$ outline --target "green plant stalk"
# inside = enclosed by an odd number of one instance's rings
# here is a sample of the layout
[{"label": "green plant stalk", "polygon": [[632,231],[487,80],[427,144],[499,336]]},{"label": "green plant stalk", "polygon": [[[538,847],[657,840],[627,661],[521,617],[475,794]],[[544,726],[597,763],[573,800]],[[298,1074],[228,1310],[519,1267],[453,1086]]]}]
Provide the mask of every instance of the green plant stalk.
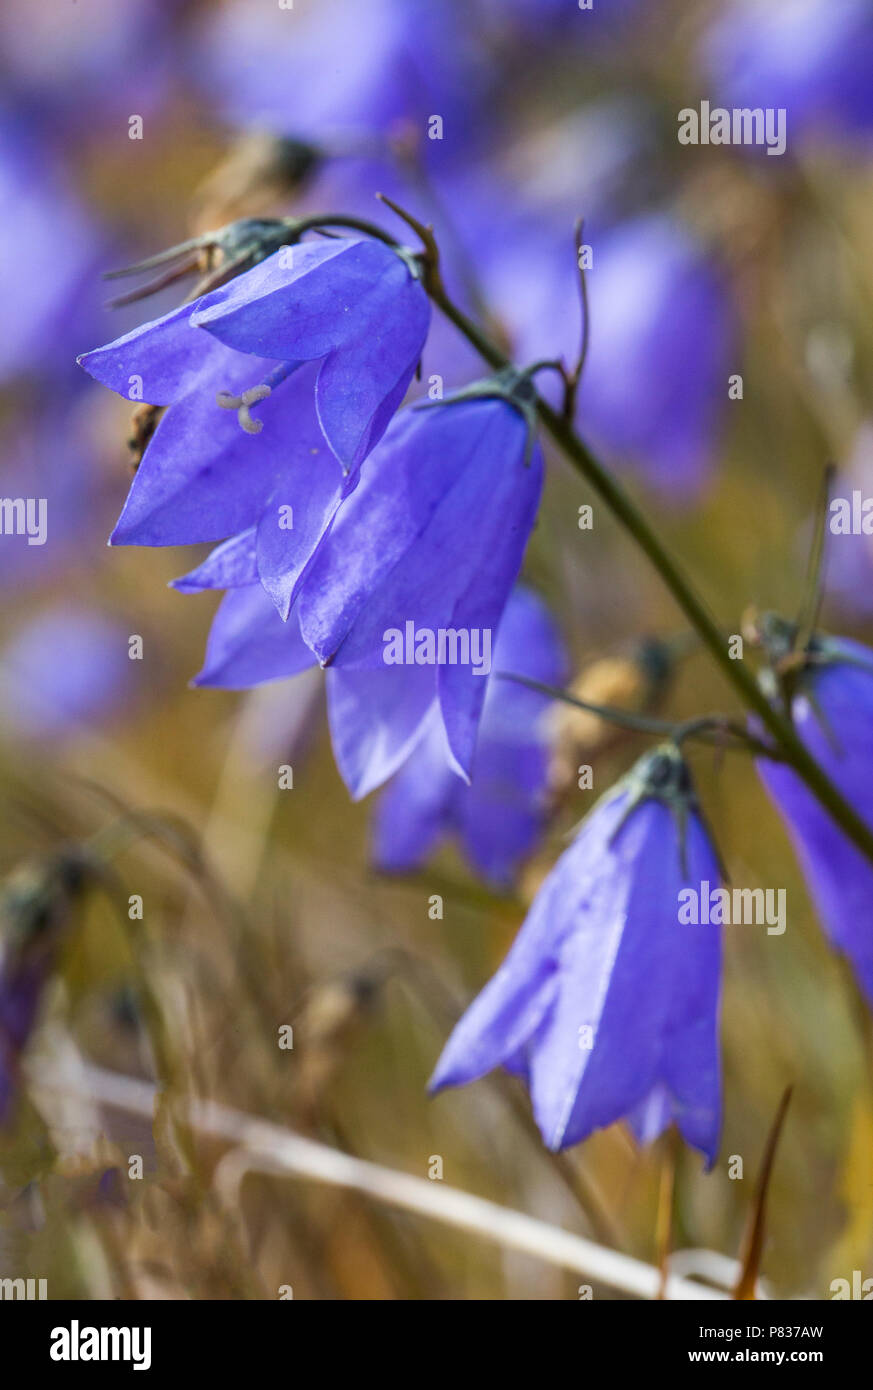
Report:
[{"label": "green plant stalk", "polygon": [[[802,743],[790,721],[770,703],[742,659],[731,658],[726,637],[689,580],[662,543],[637,506],[612,475],[598,461],[568,421],[536,393],[536,411],[541,424],[579,473],[588,481],[650,561],[745,706],[757,716],[776,741],[786,763],[792,767],[854,845],[873,863],[873,831],[839,792]],[[456,306],[445,289],[440,272],[439,250],[432,231],[383,195],[377,196],[421,238],[425,251],[415,256],[421,268],[422,282],[430,298],[495,371],[505,370],[513,365],[485,332]],[[401,245],[385,229],[366,219],[343,215],[314,215],[301,220],[286,219],[290,240],[298,240],[306,231],[331,227],[345,228],[370,235],[399,250]]]},{"label": "green plant stalk", "polygon": [[[776,741],[785,758],[856,847],[873,863],[873,831],[843,797],[804,746],[790,723],[768,700],[742,659],[731,658],[725,636],[679,565],[675,562],[634,502],[610,473],[596,459],[568,421],[538,395],[536,408],[541,424],[577,470],[589,482],[650,561],[746,707],[755,713]],[[450,299],[435,268],[431,265],[424,282],[434,303],[496,371],[512,365],[491,340]]]}]

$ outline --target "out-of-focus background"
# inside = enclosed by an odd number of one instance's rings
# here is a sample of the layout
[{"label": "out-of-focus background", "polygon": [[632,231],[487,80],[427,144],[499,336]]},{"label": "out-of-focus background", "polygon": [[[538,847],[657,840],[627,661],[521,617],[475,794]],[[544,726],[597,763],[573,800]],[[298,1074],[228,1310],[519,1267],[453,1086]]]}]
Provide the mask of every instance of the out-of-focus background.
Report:
[{"label": "out-of-focus background", "polygon": [[[521,359],[575,352],[580,333],[573,223],[584,217],[591,338],[578,424],[655,520],[730,632],[750,605],[797,611],[823,464],[837,462],[841,495],[873,493],[873,96],[873,12],[852,0],[707,3],[550,0],[232,0],[222,3],[5,0],[0,21],[0,497],[47,499],[46,544],[0,534],[0,861],[6,958],[32,933],[39,1011],[25,1041],[4,1041],[5,1117],[0,1134],[0,1276],[47,1278],[50,1298],[255,1298],[386,1299],[576,1298],[580,1277],[457,1231],[312,1182],[235,1170],[223,1145],[196,1140],[179,1117],[191,1095],[217,1099],[396,1170],[444,1181],[655,1262],[668,1141],[643,1152],[618,1125],[557,1160],[542,1148],[516,1083],[493,1078],[428,1101],[424,1086],[455,1016],[500,963],[535,888],[575,824],[646,741],[555,718],[555,789],[539,846],[508,891],[492,892],[448,843],[419,872],[391,878],[371,867],[372,802],[352,805],[333,764],[318,673],[240,695],[191,689],[216,601],[168,589],[205,551],[105,548],[127,488],[131,406],[86,378],[74,357],[179,303],[185,286],[110,312],[99,275],[241,215],[355,211],[398,226],[373,198],[382,190],[435,225],[457,293]],[[702,798],[735,883],[786,888],[789,929],[780,937],[753,926],[727,928],[723,1016],[725,1123],[721,1159],[708,1176],[690,1151],[676,1160],[674,1247],[738,1255],[768,1131],[787,1083],[795,1089],[770,1191],[762,1274],[776,1296],[829,1298],[831,1281],[873,1268],[873,1099],[863,1020],[841,964],[826,947],[784,832],[745,758],[694,754]],[[682,622],[654,575],[579,479],[554,457],[524,576],[552,609],[587,697],[683,716],[734,706],[704,655],[691,650],[660,685],[638,663],[640,640],[681,636]],[[831,538],[823,625],[873,641],[873,540]],[[677,112],[709,103],[786,109],[787,149],[680,144]],[[82,1098],[86,1062],[161,1084],[155,1126]],[[447,325],[435,325],[422,374],[460,385],[479,369]],[[566,772],[591,763],[594,793]],[[594,504],[593,530],[577,524],[584,505]]]}]

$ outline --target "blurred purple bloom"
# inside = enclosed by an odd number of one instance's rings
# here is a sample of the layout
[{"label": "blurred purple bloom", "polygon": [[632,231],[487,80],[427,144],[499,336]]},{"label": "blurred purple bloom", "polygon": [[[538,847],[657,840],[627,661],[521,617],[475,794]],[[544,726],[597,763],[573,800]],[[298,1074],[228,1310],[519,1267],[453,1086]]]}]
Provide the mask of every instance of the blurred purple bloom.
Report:
[{"label": "blurred purple bloom", "polygon": [[348,136],[360,143],[369,133],[390,134],[409,121],[425,138],[429,117],[440,116],[444,124],[443,139],[424,141],[437,156],[447,147],[466,150],[483,126],[477,100],[489,81],[490,68],[465,29],[457,7],[446,0],[369,0],[365,8],[352,0],[321,0],[284,9],[248,0],[234,0],[219,15],[211,14],[202,30],[197,62],[197,79],[211,87],[232,122],[328,143]]},{"label": "blurred purple bloom", "polygon": [[[715,270],[682,224],[666,214],[649,214],[601,231],[586,229],[585,240],[593,249],[593,264],[587,272],[590,347],[579,395],[577,419],[584,436],[611,462],[629,464],[654,487],[673,499],[693,496],[705,482],[717,455],[719,426],[727,395],[733,327],[727,295]],[[489,239],[487,264],[482,267],[487,299],[511,330],[516,358],[525,362],[560,352],[571,362],[580,347],[577,277],[573,256],[571,224],[540,218]]]},{"label": "blurred purple bloom", "polygon": [[[787,827],[823,925],[833,945],[848,957],[868,999],[873,1006],[873,931],[870,921],[870,903],[873,898],[873,866],[836,826],[829,814],[789,767],[779,763],[760,761],[757,768]],[[873,748],[873,649],[845,638],[814,638],[812,648],[813,662],[804,669],[792,707],[794,725],[805,746],[857,813],[873,828],[873,773],[869,756]]]},{"label": "blurred purple bloom", "polygon": [[502,1065],[524,1078],[530,1090],[535,1118],[547,1147],[557,1150],[582,1141],[596,1129],[627,1117],[642,1142],[649,1142],[674,1120],[688,1143],[701,1150],[711,1166],[717,1152],[720,1126],[720,1079],[718,1020],[721,944],[717,928],[679,925],[679,891],[720,877],[717,858],[695,804],[687,770],[676,750],[664,747],[646,755],[614,792],[594,809],[541,888],[504,964],[463,1016],[446,1045],[431,1082],[431,1091],[472,1081]]},{"label": "blurred purple bloom", "polygon": [[868,0],[732,0],[721,12],[703,44],[703,62],[713,83],[712,106],[786,109],[789,146],[793,132],[835,134],[873,130],[873,86],[869,77],[873,68],[873,11]]},{"label": "blurred purple bloom", "polygon": [[55,607],[28,621],[0,651],[0,712],[9,727],[26,736],[56,738],[75,734],[81,726],[99,723],[129,699],[133,684],[128,642],[130,634],[117,622],[101,614],[74,607]]},{"label": "blurred purple bloom", "polygon": [[[542,718],[548,702],[541,693],[490,675],[468,787],[450,769],[444,729],[437,711],[433,711],[417,745],[382,795],[376,815],[374,857],[380,869],[393,872],[418,868],[445,835],[457,834],[472,865],[488,880],[504,888],[510,883],[520,861],[532,850],[543,822],[548,764],[548,741]],[[514,590],[502,618],[494,651],[494,672],[514,673],[552,685],[562,683],[567,671],[562,642],[545,607],[535,595],[520,586]]]},{"label": "blurred purple bloom", "polygon": [[35,138],[32,127],[0,110],[0,248],[0,300],[3,306],[3,332],[0,341],[0,381],[28,374],[51,374],[64,367],[73,356],[75,335],[95,321],[96,310],[87,308],[100,247],[100,233],[74,193],[64,172],[48,146]]},{"label": "blurred purple bloom", "polygon": [[509,20],[523,26],[525,37],[534,39],[544,31],[548,39],[559,37],[562,41],[574,39],[588,47],[619,29],[640,5],[640,0],[592,0],[588,8],[582,9],[578,0],[473,0],[473,9],[480,7],[485,15],[505,23]]},{"label": "blurred purple bloom", "polygon": [[13,93],[18,107],[30,110],[37,121],[51,121],[53,134],[62,137],[73,130],[78,138],[100,132],[108,121],[126,123],[128,115],[152,113],[166,89],[173,49],[170,40],[170,23],[179,0],[127,0],[120,6],[113,0],[79,0],[47,6],[33,5],[30,0],[5,0],[0,10],[0,61],[5,89]]},{"label": "blurred purple bloom", "polygon": [[108,503],[95,462],[94,400],[91,386],[82,384],[82,388],[72,393],[58,391],[22,393],[21,410],[8,412],[6,434],[0,458],[0,498],[44,503],[45,542],[31,544],[26,535],[0,533],[0,588],[43,583],[57,579],[59,570],[91,563],[104,538]]},{"label": "blurred purple bloom", "polygon": [[7,954],[0,940],[0,1129],[10,1116],[18,1088],[17,1076],[20,1056],[28,1040],[34,1025],[44,987],[53,963],[42,958],[11,962],[6,959]]},{"label": "blurred purple bloom", "polygon": [[[826,586],[829,599],[833,599],[842,610],[857,617],[873,617],[873,516],[869,513],[873,502],[873,425],[868,420],[858,430],[846,467],[840,472],[834,491],[826,536]],[[836,505],[849,508],[849,526],[834,514]],[[807,535],[804,548],[808,550],[809,540]]]},{"label": "blurred purple bloom", "polygon": [[727,297],[714,269],[680,223],[658,214],[639,218],[593,240],[594,265],[588,277],[591,332],[591,346],[580,390],[578,416],[581,426],[598,447],[631,460],[643,475],[666,494],[679,497],[694,493],[705,480],[718,450],[718,426],[727,392],[732,331]]}]

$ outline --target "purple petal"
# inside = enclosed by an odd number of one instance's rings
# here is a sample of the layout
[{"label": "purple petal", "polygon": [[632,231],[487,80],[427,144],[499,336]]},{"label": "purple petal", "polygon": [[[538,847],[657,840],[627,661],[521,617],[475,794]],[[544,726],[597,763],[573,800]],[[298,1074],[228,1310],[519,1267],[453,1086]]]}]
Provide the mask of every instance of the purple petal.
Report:
[{"label": "purple petal", "polygon": [[230,589],[258,583],[255,528],[250,528],[238,536],[233,537],[212,551],[205,561],[191,572],[172,582],[172,587],[183,593],[194,593],[209,589]]},{"label": "purple petal", "polygon": [[315,664],[313,655],[302,639],[295,618],[283,623],[271,601],[259,584],[229,591],[219,606],[209,636],[204,667],[193,684],[228,689],[242,689],[297,674]]},{"label": "purple petal", "polygon": [[203,385],[222,364],[227,356],[209,336],[192,325],[192,304],[184,304],[168,314],[138,327],[110,344],[85,353],[78,358],[79,363],[92,377],[133,402],[144,401],[154,405],[166,405],[181,398]]},{"label": "purple petal", "polygon": [[361,799],[390,777],[407,759],[421,736],[434,708],[434,683],[431,669],[415,667],[384,667],[374,670],[348,672],[332,667],[327,672],[328,711],[334,755],[341,774],[353,798]]}]

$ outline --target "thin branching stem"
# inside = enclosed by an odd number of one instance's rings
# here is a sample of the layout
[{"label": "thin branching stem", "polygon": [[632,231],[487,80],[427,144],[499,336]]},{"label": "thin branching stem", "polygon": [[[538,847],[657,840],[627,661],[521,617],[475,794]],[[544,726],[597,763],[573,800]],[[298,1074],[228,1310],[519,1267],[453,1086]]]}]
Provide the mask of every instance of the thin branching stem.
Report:
[{"label": "thin branching stem", "polygon": [[[755,715],[773,739],[783,761],[792,767],[850,840],[873,864],[873,830],[844,798],[806,748],[787,716],[772,705],[743,659],[731,657],[727,638],[694,586],[630,496],[575,431],[573,425],[538,395],[535,408],[542,426],[573,467],[591,485],[649,560],[746,708]],[[447,292],[440,273],[439,249],[433,232],[384,196],[382,200],[416,232],[423,244],[424,283],[432,300],[494,370],[504,370],[512,365],[487,334],[456,305]]]},{"label": "thin branching stem", "polygon": [[545,695],[552,699],[575,707],[631,732],[660,736],[678,743],[693,739],[775,760],[779,760],[778,752],[754,736],[741,725],[724,715],[716,714],[701,716],[685,721],[671,721],[589,701],[530,677],[508,672],[495,672],[496,678],[512,681]]}]

